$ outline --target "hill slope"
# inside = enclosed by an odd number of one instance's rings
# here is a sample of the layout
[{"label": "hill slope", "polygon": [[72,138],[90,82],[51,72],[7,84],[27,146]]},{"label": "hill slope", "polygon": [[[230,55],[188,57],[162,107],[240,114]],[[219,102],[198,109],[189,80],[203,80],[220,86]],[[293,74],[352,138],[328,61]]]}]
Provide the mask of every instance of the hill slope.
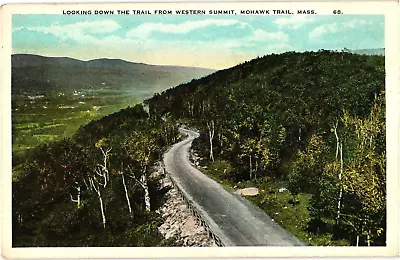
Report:
[{"label": "hill slope", "polygon": [[195,78],[200,78],[213,72],[213,70],[198,68],[170,66],[159,66],[140,63],[136,63],[115,59],[99,59],[87,61],[82,61],[70,58],[62,57],[45,57],[37,55],[23,54],[16,54],[12,56],[12,85],[13,89],[23,89],[50,90],[63,88],[78,89],[93,89],[104,88],[118,90],[134,89],[137,90],[145,90],[151,92],[158,92]]},{"label": "hill slope", "polygon": [[[273,54],[257,59],[168,90],[147,101],[152,115],[161,115],[198,127],[202,134],[196,148],[209,174],[230,187],[252,185],[266,191],[253,200],[270,215],[275,215],[282,225],[294,233],[303,241],[312,241],[314,245],[365,244],[384,245],[386,191],[385,152],[385,69],[383,56],[358,55],[345,52],[317,52]],[[283,187],[289,189],[289,194],[277,192]],[[289,213],[295,204],[297,208]]]}]

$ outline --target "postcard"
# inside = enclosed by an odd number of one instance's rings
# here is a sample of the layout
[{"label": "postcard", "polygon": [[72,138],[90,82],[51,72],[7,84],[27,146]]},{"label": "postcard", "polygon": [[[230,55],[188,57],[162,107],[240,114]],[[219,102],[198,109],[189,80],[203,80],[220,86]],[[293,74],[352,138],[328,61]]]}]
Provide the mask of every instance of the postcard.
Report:
[{"label": "postcard", "polygon": [[399,254],[398,225],[398,152],[399,36],[399,5],[394,1],[370,2],[245,2],[74,4],[37,4],[5,5],[1,7],[1,28],[2,190],[2,255],[7,258],[83,258],[269,257],[340,256],[394,256]]}]

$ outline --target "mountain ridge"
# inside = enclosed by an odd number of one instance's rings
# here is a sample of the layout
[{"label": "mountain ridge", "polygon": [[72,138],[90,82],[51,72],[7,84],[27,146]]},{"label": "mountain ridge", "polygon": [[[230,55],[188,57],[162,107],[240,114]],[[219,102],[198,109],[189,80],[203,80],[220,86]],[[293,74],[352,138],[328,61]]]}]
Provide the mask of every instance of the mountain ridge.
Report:
[{"label": "mountain ridge", "polygon": [[63,60],[67,60],[76,62],[81,63],[89,63],[102,61],[109,62],[119,62],[125,64],[137,64],[151,66],[163,67],[174,68],[187,68],[200,69],[205,70],[216,71],[215,69],[211,69],[209,68],[192,66],[176,65],[170,65],[166,64],[164,65],[152,64],[141,62],[130,61],[122,59],[116,58],[99,57],[94,59],[84,60],[79,59],[66,56],[47,56],[35,54],[16,53],[11,55],[12,59],[12,62],[16,62],[18,59],[22,57],[22,58],[33,57],[37,59],[42,59],[57,60],[55,59]]},{"label": "mountain ridge", "polygon": [[142,63],[137,63],[119,59],[114,59],[102,58],[86,61],[76,59],[68,57],[49,57],[32,54],[13,54],[11,57],[12,69],[12,89],[54,89],[67,88],[85,89],[102,88],[125,89],[135,89],[148,90],[151,92],[158,92],[212,73],[216,70],[202,68],[178,66],[154,65]]},{"label": "mountain ridge", "polygon": [[364,49],[350,50],[351,53],[363,55],[372,55],[385,56],[385,48],[373,48],[369,49]]}]

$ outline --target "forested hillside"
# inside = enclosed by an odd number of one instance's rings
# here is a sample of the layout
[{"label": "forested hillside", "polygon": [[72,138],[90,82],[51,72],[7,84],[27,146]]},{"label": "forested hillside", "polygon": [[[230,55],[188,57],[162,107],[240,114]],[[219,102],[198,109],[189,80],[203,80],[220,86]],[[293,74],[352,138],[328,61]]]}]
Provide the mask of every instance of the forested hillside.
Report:
[{"label": "forested hillside", "polygon": [[157,161],[163,148],[177,141],[178,135],[176,124],[180,122],[198,128],[201,134],[194,144],[194,148],[203,160],[203,171],[230,188],[250,186],[257,186],[261,192],[251,200],[288,230],[310,245],[384,245],[386,238],[386,193],[385,74],[384,57],[359,55],[342,52],[315,52],[274,54],[265,56],[168,90],[134,107],[122,110],[80,128],[72,138],[40,146],[25,157],[24,162],[13,169],[13,246],[150,246],[167,245],[172,241],[165,241],[156,229],[163,219],[153,211],[163,202],[164,190],[160,189],[156,178],[151,177],[151,168]]},{"label": "forested hillside", "polygon": [[156,229],[163,221],[155,211],[163,202],[163,196],[167,190],[160,188],[157,178],[151,176],[153,164],[159,159],[161,149],[176,141],[177,131],[174,126],[155,119],[150,119],[140,104],[132,108],[127,108],[81,127],[73,138],[66,138],[60,141],[42,145],[27,154],[25,162],[13,168],[13,246],[160,246],[169,244]]},{"label": "forested hillside", "polygon": [[[282,225],[310,244],[323,245],[347,244],[380,245],[385,243],[386,167],[385,144],[385,70],[383,57],[361,55],[339,52],[321,51],[317,52],[273,54],[257,59],[168,90],[148,101],[152,115],[165,114],[176,120],[181,120],[199,128],[202,134],[196,149],[209,163],[207,172],[221,182],[231,186],[254,185],[261,189],[261,194],[253,201],[270,215],[275,215]],[[274,186],[288,188],[288,192],[277,193]]]}]

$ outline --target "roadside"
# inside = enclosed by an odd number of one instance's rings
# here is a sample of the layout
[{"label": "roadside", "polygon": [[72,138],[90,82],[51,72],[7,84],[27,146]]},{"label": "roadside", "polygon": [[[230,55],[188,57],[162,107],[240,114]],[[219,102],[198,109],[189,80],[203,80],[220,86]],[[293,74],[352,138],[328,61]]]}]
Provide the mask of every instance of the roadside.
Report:
[{"label": "roadside", "polygon": [[349,242],[342,240],[335,240],[332,233],[321,233],[317,234],[308,230],[308,223],[311,219],[308,209],[310,207],[309,202],[311,195],[302,193],[293,194],[284,186],[286,185],[271,177],[264,177],[240,182],[236,182],[230,177],[235,171],[228,161],[218,160],[211,162],[206,158],[202,157],[194,148],[189,149],[189,158],[192,166],[196,168],[223,186],[228,191],[244,200],[247,200],[270,216],[272,220],[280,225],[299,239],[312,246],[319,246],[323,245],[336,246],[346,246]]},{"label": "roadside", "polygon": [[174,239],[175,243],[174,246],[191,247],[215,247],[216,245],[213,240],[209,238],[208,233],[203,226],[201,226],[196,219],[196,217],[192,215],[186,204],[181,197],[169,178],[163,173],[163,169],[157,165],[156,172],[152,175],[162,177],[160,180],[161,188],[167,187],[169,189],[165,196],[166,196],[165,204],[156,211],[162,216],[164,223],[160,226],[158,228],[162,235],[167,239]]}]

